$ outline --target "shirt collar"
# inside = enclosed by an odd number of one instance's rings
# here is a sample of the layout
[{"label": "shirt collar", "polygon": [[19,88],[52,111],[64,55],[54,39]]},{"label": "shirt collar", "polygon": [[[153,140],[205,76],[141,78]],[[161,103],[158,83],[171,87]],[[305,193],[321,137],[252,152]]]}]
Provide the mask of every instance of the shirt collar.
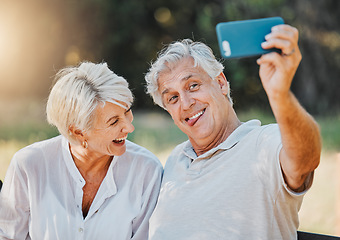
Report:
[{"label": "shirt collar", "polygon": [[82,188],[85,184],[85,181],[81,174],[80,173],[74,162],[70,151],[69,144],[68,140],[64,137],[62,135],[62,148],[63,158],[70,174],[77,184],[78,186],[79,184]]},{"label": "shirt collar", "polygon": [[[77,185],[80,185],[81,189],[85,184],[86,182],[80,173],[74,162],[70,151],[69,144],[68,140],[64,137],[62,135],[62,146],[63,158],[72,178],[76,181]],[[112,195],[116,194],[117,190],[113,175],[113,168],[115,165],[117,161],[117,157],[114,157],[111,162],[106,175],[101,185],[105,184],[109,187],[107,188],[109,189],[107,193],[110,195]]]},{"label": "shirt collar", "polygon": [[257,127],[261,126],[261,122],[258,120],[251,120],[241,124],[238,128],[236,128],[226,140],[214,148],[211,149],[198,157],[193,149],[192,145],[189,140],[186,143],[183,149],[184,154],[188,157],[192,159],[202,158],[209,158],[218,151],[224,150],[228,150],[232,148],[237,145],[237,143],[243,139],[247,134]]},{"label": "shirt collar", "polygon": [[114,156],[111,162],[106,175],[104,179],[102,185],[104,182],[107,186],[107,190],[106,188],[107,193],[107,197],[111,196],[117,193],[117,187],[115,183],[113,169],[116,164],[118,160],[119,156]]}]

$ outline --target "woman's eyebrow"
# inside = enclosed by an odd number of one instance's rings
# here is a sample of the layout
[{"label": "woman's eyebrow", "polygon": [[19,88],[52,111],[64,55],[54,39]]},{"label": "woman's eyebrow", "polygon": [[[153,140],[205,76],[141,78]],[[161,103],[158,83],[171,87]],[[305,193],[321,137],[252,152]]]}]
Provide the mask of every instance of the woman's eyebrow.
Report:
[{"label": "woman's eyebrow", "polygon": [[126,110],[125,113],[129,112],[132,108],[132,106]]},{"label": "woman's eyebrow", "polygon": [[119,117],[116,115],[111,117],[105,122],[108,123],[114,119]]}]

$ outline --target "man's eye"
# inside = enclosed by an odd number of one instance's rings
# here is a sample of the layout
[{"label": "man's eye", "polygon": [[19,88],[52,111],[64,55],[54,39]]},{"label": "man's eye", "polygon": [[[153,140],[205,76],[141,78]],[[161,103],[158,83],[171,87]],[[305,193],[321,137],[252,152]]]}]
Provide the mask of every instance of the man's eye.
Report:
[{"label": "man's eye", "polygon": [[172,96],[168,99],[168,103],[175,103],[178,97],[179,96]]},{"label": "man's eye", "polygon": [[198,88],[200,86],[198,84],[194,83],[195,84],[191,84],[189,87],[190,90],[194,90]]}]

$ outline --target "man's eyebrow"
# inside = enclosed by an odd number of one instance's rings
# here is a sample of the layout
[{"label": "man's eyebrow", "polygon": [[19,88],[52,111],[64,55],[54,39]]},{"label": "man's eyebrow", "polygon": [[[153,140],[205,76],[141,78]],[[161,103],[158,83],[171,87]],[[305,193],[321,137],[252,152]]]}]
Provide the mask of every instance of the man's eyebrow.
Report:
[{"label": "man's eyebrow", "polygon": [[165,89],[161,94],[162,96],[168,93],[169,91],[169,89]]},{"label": "man's eyebrow", "polygon": [[[180,81],[183,82],[181,81],[186,81],[192,77],[193,77],[193,74],[191,74],[187,76],[182,78]],[[162,95],[164,95],[168,93],[169,91],[169,89],[165,89],[161,94]]]},{"label": "man's eyebrow", "polygon": [[192,76],[193,78],[193,74],[191,74],[181,79],[181,81],[185,81],[191,78]]}]

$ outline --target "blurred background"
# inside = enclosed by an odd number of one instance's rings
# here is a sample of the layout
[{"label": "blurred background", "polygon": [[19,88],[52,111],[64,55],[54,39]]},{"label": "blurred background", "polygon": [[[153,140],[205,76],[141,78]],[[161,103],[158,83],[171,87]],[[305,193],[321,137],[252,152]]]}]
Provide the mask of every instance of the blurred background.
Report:
[{"label": "blurred background", "polygon": [[[336,235],[340,235],[340,179],[339,175],[340,167],[340,117],[340,0],[242,0],[185,0],[54,0],[37,0],[23,1],[1,0],[0,5],[0,179],[3,180],[12,155],[19,149],[27,144],[57,135],[57,131],[46,123],[44,108],[55,73],[62,67],[76,64],[83,60],[98,62],[106,61],[113,71],[127,79],[135,96],[134,110],[136,131],[128,137],[129,139],[152,150],[164,164],[172,148],[187,138],[174,125],[166,112],[153,104],[151,98],[145,94],[144,75],[159,50],[165,45],[179,39],[188,38],[205,42],[214,50],[216,56],[220,58],[215,29],[216,24],[220,22],[279,16],[287,23],[296,27],[300,33],[299,43],[303,58],[293,83],[292,90],[305,108],[316,118],[320,125],[323,139],[323,150],[321,163],[315,174],[315,180],[312,188],[306,195],[300,214],[300,230]],[[259,79],[256,58],[234,60],[224,60],[225,74],[230,82],[236,111],[243,122],[256,117],[264,123],[275,122]]]}]

